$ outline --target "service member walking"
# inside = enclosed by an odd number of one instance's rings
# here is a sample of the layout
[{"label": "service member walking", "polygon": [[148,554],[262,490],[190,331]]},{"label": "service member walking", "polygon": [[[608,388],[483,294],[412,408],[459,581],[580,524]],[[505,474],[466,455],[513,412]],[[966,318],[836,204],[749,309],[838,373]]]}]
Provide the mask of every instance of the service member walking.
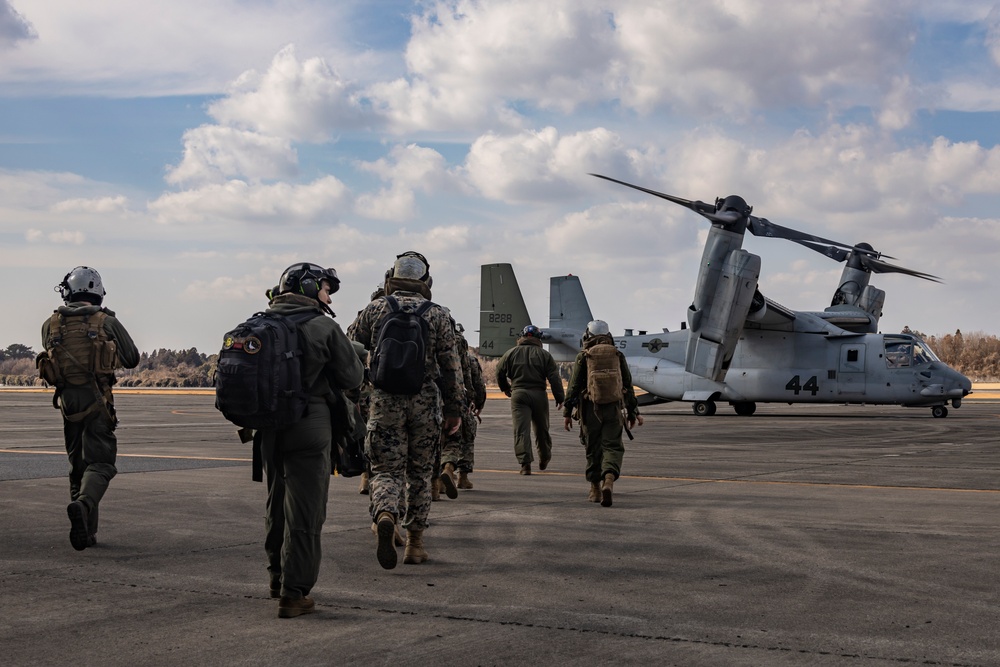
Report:
[{"label": "service member walking", "polygon": [[71,503],[66,507],[71,526],[69,538],[74,549],[83,550],[97,543],[99,504],[116,472],[117,439],[114,432],[117,424],[112,392],[117,367],[133,368],[139,363],[139,353],[130,336],[111,310],[101,307],[105,293],[100,274],[91,267],[79,266],[71,270],[56,288],[66,303],[42,324],[41,334],[44,350],[36,360],[41,378],[56,388],[53,403],[62,411],[65,444],[70,466],[69,478]]},{"label": "service member walking", "polygon": [[581,428],[581,440],[585,447],[587,464],[585,476],[591,484],[588,500],[609,508],[612,504],[613,484],[620,474],[624,451],[622,436],[625,420],[630,430],[637,422],[641,427],[643,420],[639,415],[630,372],[624,356],[615,346],[607,324],[599,319],[589,322],[583,341],[584,349],[576,357],[567,393],[564,411],[564,426],[567,431],[572,429],[572,410],[577,407]]},{"label": "service member walking", "polygon": [[[411,251],[398,256],[392,267],[386,274],[385,295],[370,302],[349,328],[350,336],[370,350],[370,374],[374,387],[371,394],[366,451],[371,467],[370,491],[372,516],[378,537],[377,560],[384,569],[393,569],[398,561],[394,540],[397,523],[407,531],[404,564],[419,564],[429,559],[422,540],[431,505],[431,479],[442,432],[450,434],[460,429],[463,391],[460,362],[455,351],[455,338],[448,313],[440,306],[430,301],[432,282],[426,257]],[[405,493],[405,512],[400,512],[400,500]]]},{"label": "service member walking", "polygon": [[[465,396],[463,411],[462,427],[458,432],[444,439],[441,462],[443,466],[441,477],[457,489],[472,489],[473,485],[468,476],[474,470],[474,443],[477,431],[477,420],[486,400],[486,390],[479,362],[471,352],[464,336],[464,329],[461,324],[454,324],[457,343],[457,351],[462,361]],[[454,479],[457,472],[458,480]]]},{"label": "service member walking", "polygon": [[262,429],[260,436],[261,455],[267,484],[265,551],[267,555],[271,598],[279,598],[278,617],[289,618],[313,612],[316,604],[309,594],[317,581],[321,560],[321,530],[325,521],[331,472],[332,443],[335,430],[345,430],[344,416],[333,408],[345,401],[342,392],[356,388],[362,383],[364,368],[354,348],[332,316],[330,295],[338,290],[340,283],[335,270],[308,263],[296,263],[284,272],[267,311],[300,321],[297,328],[298,342],[302,353],[300,362],[302,386],[309,396],[304,416],[289,426],[278,429]]},{"label": "service member walking", "polygon": [[515,454],[521,466],[520,475],[530,475],[532,460],[531,431],[533,426],[540,461],[539,468],[545,470],[552,457],[552,441],[549,432],[549,409],[547,401],[546,380],[550,384],[557,409],[563,405],[564,397],[563,387],[556,364],[551,354],[543,348],[541,340],[542,332],[538,327],[529,324],[524,328],[516,346],[507,351],[500,359],[496,371],[498,387],[511,399]]}]

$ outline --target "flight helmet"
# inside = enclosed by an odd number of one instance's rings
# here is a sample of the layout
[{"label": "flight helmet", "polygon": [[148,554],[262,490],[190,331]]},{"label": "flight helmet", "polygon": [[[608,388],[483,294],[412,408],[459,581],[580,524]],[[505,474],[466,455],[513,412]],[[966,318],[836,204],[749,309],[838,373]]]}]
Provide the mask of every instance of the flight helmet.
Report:
[{"label": "flight helmet", "polygon": [[587,335],[590,337],[601,335],[606,335],[610,333],[609,325],[603,320],[593,320],[587,324]]},{"label": "flight helmet", "polygon": [[278,294],[292,293],[301,294],[317,300],[321,287],[321,281],[326,280],[331,284],[330,294],[339,290],[340,282],[335,269],[331,268],[325,268],[316,264],[301,262],[290,266],[282,273],[278,286]]},{"label": "flight helmet", "polygon": [[429,263],[425,257],[420,253],[413,251],[407,251],[397,256],[392,268],[390,277],[403,279],[418,280],[425,283],[428,288],[432,287],[432,279],[429,273]]},{"label": "flight helmet", "polygon": [[538,339],[542,339],[542,332],[540,328],[534,325],[530,324],[523,328],[521,335],[523,337],[533,337]]},{"label": "flight helmet", "polygon": [[95,269],[85,266],[78,266],[67,273],[62,282],[53,289],[59,292],[65,303],[69,303],[73,301],[84,300],[98,305],[102,302],[106,292],[103,286],[100,274]]}]

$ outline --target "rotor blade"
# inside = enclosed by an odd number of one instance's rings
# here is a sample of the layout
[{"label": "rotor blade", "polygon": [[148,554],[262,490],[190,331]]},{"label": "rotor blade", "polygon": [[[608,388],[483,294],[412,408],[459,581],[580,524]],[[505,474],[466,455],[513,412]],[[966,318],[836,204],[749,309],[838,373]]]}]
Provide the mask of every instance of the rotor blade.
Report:
[{"label": "rotor blade", "polygon": [[895,265],[889,264],[879,259],[866,256],[862,258],[862,263],[871,271],[875,273],[892,273],[890,272],[900,273],[943,284],[943,280],[936,276],[922,272]]},{"label": "rotor blade", "polygon": [[853,245],[830,240],[776,224],[771,222],[765,218],[758,218],[751,215],[748,228],[752,235],[766,237],[781,238],[798,242],[807,241],[850,249]]},{"label": "rotor blade", "polygon": [[588,173],[593,176],[616,183],[662,198],[690,209],[704,216],[715,215],[715,207],[702,201],[693,201],[674,196],[649,189],[609,177],[594,173]]},{"label": "rotor blade", "polygon": [[793,241],[816,251],[839,262],[845,261],[848,256],[849,251],[845,249],[836,247],[829,245],[824,245],[801,239],[793,239]]}]

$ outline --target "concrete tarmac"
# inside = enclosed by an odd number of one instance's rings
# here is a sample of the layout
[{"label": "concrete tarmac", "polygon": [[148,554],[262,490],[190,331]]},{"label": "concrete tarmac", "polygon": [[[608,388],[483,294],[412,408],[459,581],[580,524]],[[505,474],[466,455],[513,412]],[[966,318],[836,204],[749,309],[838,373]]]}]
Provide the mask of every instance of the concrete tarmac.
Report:
[{"label": "concrete tarmac", "polygon": [[476,447],[475,488],[434,504],[425,541],[431,561],[384,571],[377,563],[365,496],[357,494],[357,479],[333,478],[320,577],[313,594],[319,613],[282,620],[269,596],[263,544],[264,486],[250,481],[249,451],[205,394],[119,393],[119,472],[102,504],[98,546],[76,553],[68,542],[66,465],[59,414],[50,406],[50,393],[0,392],[0,663],[7,665],[607,665],[1000,665],[1000,441],[1000,400],[969,400],[943,420],[924,409],[866,406],[761,405],[753,417],[738,417],[724,404],[713,418],[696,418],[685,403],[645,408],[646,425],[635,430],[610,509],[587,501],[583,449],[553,410],[554,457],[547,472],[520,477],[513,450],[508,401],[488,400]]}]

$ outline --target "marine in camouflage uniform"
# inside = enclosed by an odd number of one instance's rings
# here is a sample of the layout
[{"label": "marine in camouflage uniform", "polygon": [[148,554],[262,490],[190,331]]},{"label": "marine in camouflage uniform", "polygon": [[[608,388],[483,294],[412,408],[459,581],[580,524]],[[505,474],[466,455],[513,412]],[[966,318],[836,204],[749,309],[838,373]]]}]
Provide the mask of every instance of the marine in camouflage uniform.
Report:
[{"label": "marine in camouflage uniform", "polygon": [[[81,367],[75,369],[72,359],[67,365],[65,357],[62,362],[66,367],[62,369],[71,380],[57,382],[53,405],[58,404],[63,416],[65,446],[69,463],[70,504],[66,508],[71,523],[70,542],[77,551],[96,545],[99,518],[99,505],[116,473],[117,439],[114,432],[117,424],[111,388],[115,382],[114,370],[95,374]],[[101,307],[105,291],[98,272],[88,267],[75,267],[56,288],[63,296],[65,304],[41,325],[41,337],[45,352],[40,356],[53,354],[53,348],[64,343],[75,349],[75,358],[89,367],[88,355],[97,354],[93,344],[81,338],[82,347],[60,340],[60,323],[86,325],[93,317],[104,317],[100,337],[114,343],[115,366],[134,368],[139,363],[139,353],[129,334],[111,310]]]},{"label": "marine in camouflage uniform", "polygon": [[459,324],[456,330],[460,342],[458,347],[462,348],[461,356],[467,362],[463,364],[463,375],[465,386],[466,403],[463,414],[462,427],[459,432],[445,439],[442,456],[443,474],[449,476],[458,473],[458,481],[454,482],[457,489],[472,489],[473,485],[467,476],[474,471],[474,445],[480,413],[485,405],[486,389],[478,359],[469,350],[468,345]]},{"label": "marine in camouflage uniform", "polygon": [[363,380],[364,368],[353,346],[330,315],[330,295],[340,286],[334,270],[300,262],[288,268],[279,284],[279,294],[272,298],[268,312],[286,316],[313,311],[316,316],[298,325],[298,339],[302,349],[301,370],[303,386],[310,396],[304,417],[284,429],[263,429],[260,433],[261,452],[267,484],[265,551],[267,555],[271,597],[279,598],[278,616],[287,618],[313,612],[316,607],[309,595],[317,580],[321,561],[321,530],[325,521],[332,464],[331,460],[334,437],[343,437],[349,428],[344,391],[355,389]]},{"label": "marine in camouflage uniform", "polygon": [[[461,424],[462,394],[461,364],[455,352],[455,338],[447,311],[434,304],[421,316],[429,323],[425,344],[425,378],[420,391],[414,395],[396,395],[375,387],[371,393],[366,451],[372,470],[370,485],[372,517],[377,527],[378,542],[377,557],[382,568],[395,568],[397,558],[394,542],[396,524],[407,530],[404,563],[421,563],[429,558],[422,541],[431,505],[431,479],[438,445],[443,428],[449,432],[457,430]],[[386,293],[395,297],[402,311],[413,312],[431,296],[428,263],[420,254],[410,252],[399,256],[386,277]],[[368,304],[349,329],[351,337],[362,344],[373,353],[382,320],[391,309],[384,296]],[[400,516],[400,497],[405,495],[405,514]]]},{"label": "marine in camouflage uniform", "polygon": [[531,432],[533,427],[540,460],[540,469],[545,470],[552,456],[552,441],[549,432],[549,412],[546,389],[546,380],[551,386],[557,409],[562,406],[564,398],[563,387],[556,364],[551,354],[542,347],[541,330],[533,325],[526,325],[517,344],[501,357],[496,370],[498,386],[511,400],[515,455],[521,464],[521,475],[530,475],[532,459]]},{"label": "marine in camouflage uniform", "polygon": [[453,434],[442,433],[441,444],[435,465],[432,480],[432,500],[437,500],[442,491],[451,499],[458,498],[458,487],[456,477],[457,460],[462,444],[462,437],[465,425],[470,419],[469,413],[473,388],[468,353],[468,344],[463,335],[463,330],[459,324],[448,314],[455,335],[456,353],[461,363],[461,372],[463,381],[462,404],[462,417],[463,427]]},{"label": "marine in camouflage uniform", "polygon": [[574,407],[581,426],[580,439],[585,448],[587,465],[584,476],[591,483],[588,500],[609,508],[612,504],[613,485],[620,475],[624,455],[623,428],[626,421],[630,430],[637,423],[641,426],[643,421],[639,413],[631,376],[625,357],[620,351],[615,350],[622,382],[622,402],[597,404],[592,401],[587,389],[588,361],[586,351],[600,344],[615,344],[605,321],[595,320],[589,323],[583,341],[584,350],[576,356],[567,391],[563,414],[564,426],[567,431],[572,429]]}]

